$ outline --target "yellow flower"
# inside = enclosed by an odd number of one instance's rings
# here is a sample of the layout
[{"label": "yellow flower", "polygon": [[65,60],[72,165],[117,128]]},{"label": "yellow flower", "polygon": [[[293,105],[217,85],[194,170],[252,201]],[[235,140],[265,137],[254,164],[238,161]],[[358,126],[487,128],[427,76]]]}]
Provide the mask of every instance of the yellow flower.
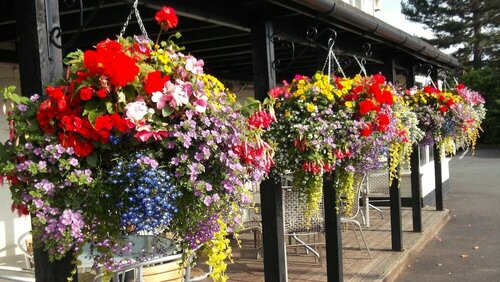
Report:
[{"label": "yellow flower", "polygon": [[306,105],[306,109],[307,111],[312,113],[313,112],[316,110],[316,106],[311,103],[307,103]]},{"label": "yellow flower", "polygon": [[346,101],[345,104],[348,108],[352,108],[354,106],[353,101]]},{"label": "yellow flower", "polygon": [[291,115],[290,111],[285,111],[284,117],[287,118],[289,118]]},{"label": "yellow flower", "polygon": [[277,109],[281,107],[281,102],[279,102],[275,104],[275,108]]}]

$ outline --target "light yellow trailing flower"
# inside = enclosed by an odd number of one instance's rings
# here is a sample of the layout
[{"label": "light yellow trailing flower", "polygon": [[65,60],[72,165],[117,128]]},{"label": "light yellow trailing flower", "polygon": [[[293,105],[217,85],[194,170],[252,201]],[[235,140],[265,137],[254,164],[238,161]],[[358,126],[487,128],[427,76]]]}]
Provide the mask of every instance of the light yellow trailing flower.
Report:
[{"label": "light yellow trailing flower", "polygon": [[225,272],[227,268],[226,259],[232,262],[232,256],[230,244],[230,241],[227,237],[228,233],[227,230],[227,226],[222,219],[219,218],[217,221],[219,225],[219,231],[215,233],[213,238],[208,244],[208,257],[207,264],[212,267],[212,272],[210,275],[212,279],[216,282],[226,282],[228,278]]}]

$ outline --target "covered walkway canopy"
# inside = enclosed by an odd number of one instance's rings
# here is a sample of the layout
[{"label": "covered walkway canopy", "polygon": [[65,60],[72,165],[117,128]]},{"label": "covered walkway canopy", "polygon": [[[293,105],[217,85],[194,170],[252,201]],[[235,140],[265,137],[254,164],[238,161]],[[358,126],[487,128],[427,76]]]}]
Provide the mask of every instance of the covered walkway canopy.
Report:
[{"label": "covered walkway canopy", "polygon": [[[269,88],[279,81],[292,78],[295,73],[311,75],[323,66],[327,52],[329,40],[335,40],[334,51],[341,59],[341,64],[348,75],[359,72],[360,68],[352,56],[365,59],[368,74],[382,72],[389,81],[395,81],[398,72],[406,76],[406,86],[413,86],[415,70],[425,71],[433,69],[433,80],[437,75],[437,69],[456,70],[460,65],[457,60],[425,42],[378,19],[340,1],[325,0],[140,0],[139,8],[143,21],[151,39],[156,39],[159,29],[154,19],[155,12],[164,5],[172,6],[180,16],[178,28],[160,36],[163,41],[177,31],[183,33],[177,44],[185,47],[186,51],[205,61],[205,71],[222,79],[253,83],[256,97],[264,98]],[[133,4],[134,0],[5,0],[0,2],[0,62],[19,62],[22,92],[25,96],[42,92],[43,86],[63,77],[62,56],[77,49],[88,49],[107,38],[114,38],[120,32]],[[286,281],[286,267],[284,259],[283,228],[281,205],[281,188],[270,180],[261,185],[266,281]],[[342,260],[338,217],[335,217],[334,196],[333,181],[326,179],[325,184],[325,204],[329,209],[325,212],[328,274],[329,282],[342,280]],[[41,250],[35,250],[36,281],[63,281],[71,271],[70,258],[64,262],[49,264]],[[398,189],[391,189],[392,250],[402,251],[401,201]],[[415,215],[420,213],[419,172],[412,171],[412,185]],[[125,35],[142,34],[133,16]],[[412,163],[412,168],[418,168],[418,155],[412,157],[417,163]]]}]

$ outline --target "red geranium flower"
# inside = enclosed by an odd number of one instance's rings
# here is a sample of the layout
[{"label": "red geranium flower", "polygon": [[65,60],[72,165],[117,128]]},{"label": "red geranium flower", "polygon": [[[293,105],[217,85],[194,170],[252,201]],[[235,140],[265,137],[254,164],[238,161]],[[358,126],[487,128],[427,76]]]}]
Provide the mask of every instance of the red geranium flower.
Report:
[{"label": "red geranium flower", "polygon": [[166,30],[169,28],[175,28],[178,24],[178,18],[174,9],[170,7],[164,6],[163,6],[161,10],[156,13],[155,18],[155,19],[162,29]]},{"label": "red geranium flower", "polygon": [[388,115],[384,114],[381,114],[377,116],[377,131],[385,131],[390,122],[390,119]]},{"label": "red geranium flower", "polygon": [[123,133],[129,132],[131,128],[131,126],[134,127],[134,124],[120,116],[119,114],[115,113],[111,115],[111,117],[113,124],[114,128]]},{"label": "red geranium flower", "polygon": [[61,87],[57,87],[49,86],[46,88],[46,92],[48,96],[53,100],[51,101],[57,101],[61,99],[65,96],[63,92]]},{"label": "red geranium flower", "polygon": [[447,106],[441,106],[439,109],[439,111],[443,113],[447,112],[448,108]]},{"label": "red geranium flower", "polygon": [[385,82],[385,77],[381,74],[377,74],[373,75],[373,78],[376,84],[381,84]]},{"label": "red geranium flower", "polygon": [[101,143],[105,143],[107,142],[110,135],[110,132],[113,128],[113,121],[111,117],[111,115],[102,115],[96,118],[94,128],[101,138]]},{"label": "red geranium flower", "polygon": [[152,95],[152,93],[158,91],[162,91],[166,83],[166,82],[170,80],[170,78],[168,75],[162,76],[161,72],[158,70],[149,73],[148,74],[144,80],[144,88],[145,92],[149,95]]},{"label": "red geranium flower", "polygon": [[93,87],[87,86],[80,89],[79,93],[80,99],[86,101],[91,99],[94,92],[94,89],[92,88]]},{"label": "red geranium flower", "polygon": [[365,127],[360,130],[360,134],[363,136],[367,137],[368,136],[372,133],[372,128],[371,124],[366,124]]},{"label": "red geranium flower", "polygon": [[116,86],[123,87],[124,86],[133,80],[139,71],[139,69],[134,59],[124,53],[122,45],[118,42],[107,39],[101,42],[97,45],[96,50],[86,50],[83,57],[83,62],[88,71],[86,75],[105,75],[108,77],[111,84]]},{"label": "red geranium flower", "polygon": [[95,92],[96,93],[96,97],[97,96],[100,98],[105,98],[107,95],[107,89],[103,88],[100,89]]},{"label": "red geranium flower", "polygon": [[359,103],[359,110],[361,115],[363,115],[369,112],[374,109],[374,105],[371,99],[365,99]]},{"label": "red geranium flower", "polygon": [[352,91],[354,94],[358,94],[362,92],[364,88],[364,87],[360,85],[355,87],[352,89]]}]

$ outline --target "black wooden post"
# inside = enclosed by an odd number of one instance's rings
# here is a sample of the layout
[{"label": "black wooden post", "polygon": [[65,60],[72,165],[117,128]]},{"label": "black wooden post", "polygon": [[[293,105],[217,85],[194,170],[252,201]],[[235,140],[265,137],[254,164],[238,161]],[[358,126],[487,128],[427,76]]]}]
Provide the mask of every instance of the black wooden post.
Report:
[{"label": "black wooden post", "polygon": [[[401,199],[399,185],[399,179],[394,178],[390,184],[390,203],[391,225],[391,235],[392,251],[403,251],[403,235],[402,226],[401,203]],[[400,167],[397,167],[397,174],[399,174]],[[390,158],[388,162],[391,162]]]},{"label": "black wooden post", "polygon": [[411,168],[411,182],[412,204],[413,228],[413,232],[422,232],[422,207],[421,200],[422,196],[421,189],[420,166],[420,152],[418,144],[414,144],[410,162]]},{"label": "black wooden post", "polygon": [[[262,220],[263,236],[263,252],[265,281],[270,282],[287,282],[286,253],[285,249],[284,232],[283,212],[282,205],[282,190],[280,185],[269,179],[261,183],[260,190]],[[256,98],[262,100],[266,97],[269,89],[275,86],[275,72],[272,67],[272,63],[274,59],[274,46],[271,37],[273,33],[273,27],[271,22],[267,21],[258,21],[252,26],[251,31],[253,57],[254,89]]]},{"label": "black wooden post", "polygon": [[338,282],[343,281],[343,262],[342,247],[341,226],[340,217],[336,210],[336,193],[337,185],[334,183],[338,180],[336,176],[332,181],[332,175],[328,174],[323,174],[323,184],[324,206],[326,252],[327,264],[327,281],[332,282]]},{"label": "black wooden post", "polygon": [[[422,207],[421,200],[422,196],[421,189],[420,166],[420,158],[419,145],[414,143],[410,161],[411,171],[411,183],[412,205],[412,214],[413,232],[422,232]],[[406,84],[408,88],[415,87],[414,65],[410,62],[407,66],[407,71]]]},{"label": "black wooden post", "polygon": [[[401,205],[401,198],[399,186],[400,186],[400,182],[399,178],[394,178],[390,183],[390,202],[391,224],[391,231],[392,251],[403,251],[403,235],[402,228]],[[395,62],[394,58],[388,57],[384,61],[383,69],[384,69],[383,73],[386,77],[387,81],[394,83],[396,77],[396,73]],[[399,176],[400,167],[397,167],[397,173]],[[389,157],[388,163],[390,164],[392,160]]]},{"label": "black wooden post", "polygon": [[[442,181],[441,153],[440,148],[438,148],[437,144],[434,144],[433,149],[434,166],[435,178],[435,192],[436,210],[440,211],[444,210],[443,192]],[[433,82],[435,82],[436,86],[438,85],[438,70],[435,68],[433,68],[430,75]]]},{"label": "black wooden post", "polygon": [[[59,26],[59,16],[58,1],[54,0],[45,1],[43,0],[15,0],[16,22],[18,41],[16,46],[20,71],[21,89],[23,96],[29,96],[35,93],[42,94],[44,85],[62,78],[63,73],[62,56],[62,52],[50,43],[49,38],[49,32],[52,27]],[[48,253],[43,250],[43,246],[37,244],[34,249],[35,277],[37,282],[61,282],[66,281],[76,267],[73,263],[73,254],[69,253],[62,259],[58,261],[50,262],[48,257]],[[73,281],[78,281],[77,274],[73,275]]]},{"label": "black wooden post", "polygon": [[433,149],[435,179],[435,192],[436,210],[440,211],[444,210],[443,192],[442,179],[441,155],[441,151],[438,146],[434,143]]}]

